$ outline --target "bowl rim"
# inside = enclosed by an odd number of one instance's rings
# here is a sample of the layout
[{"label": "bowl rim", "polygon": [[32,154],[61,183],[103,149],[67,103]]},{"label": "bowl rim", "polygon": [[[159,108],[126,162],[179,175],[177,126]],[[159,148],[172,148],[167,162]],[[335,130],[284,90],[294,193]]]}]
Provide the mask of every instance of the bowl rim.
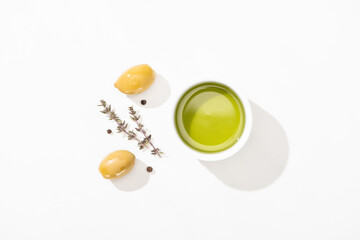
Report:
[{"label": "bowl rim", "polygon": [[[173,106],[172,113],[173,114],[172,118],[173,124],[172,122],[173,130],[176,135],[176,144],[180,146],[184,151],[200,160],[209,161],[216,161],[225,159],[230,157],[239,151],[246,143],[249,137],[251,132],[253,119],[252,118],[252,113],[250,104],[247,97],[245,95],[241,90],[236,83],[229,84],[225,81],[207,80],[203,80],[190,85],[181,90],[177,97]],[[198,151],[192,148],[182,141],[180,135],[177,130],[176,125],[176,119],[175,119],[177,107],[178,104],[183,95],[190,89],[196,86],[205,83],[216,83],[224,85],[234,92],[237,95],[243,106],[245,115],[245,123],[243,131],[239,139],[235,144],[228,148],[222,151],[213,153],[207,153]]]}]

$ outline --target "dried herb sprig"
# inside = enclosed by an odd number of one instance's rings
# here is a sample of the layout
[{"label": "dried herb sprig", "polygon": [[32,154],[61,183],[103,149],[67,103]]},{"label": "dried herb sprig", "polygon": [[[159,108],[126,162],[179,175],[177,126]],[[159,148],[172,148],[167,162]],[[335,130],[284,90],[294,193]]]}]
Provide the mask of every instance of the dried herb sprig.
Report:
[{"label": "dried herb sprig", "polygon": [[[132,108],[134,107],[129,107],[129,110],[130,118],[136,123],[137,127],[135,130],[142,133],[144,137],[140,140],[140,139],[134,131],[130,130],[128,130],[128,125],[125,121],[120,119],[112,109],[110,104],[109,106],[104,100],[100,100],[100,105],[97,106],[103,107],[103,110],[101,111],[100,112],[108,116],[110,121],[111,120],[112,120],[116,122],[117,126],[117,132],[120,133],[122,132],[127,135],[129,141],[130,140],[135,140],[138,142],[138,146],[140,150],[146,148],[150,150],[152,155],[156,155],[160,157],[162,157],[163,152],[158,148],[155,147],[151,141],[151,135],[147,135],[146,131],[144,130],[144,126],[139,120],[141,116],[137,114],[137,112]],[[149,146],[150,143],[151,149]]]},{"label": "dried herb sprig", "polygon": [[126,130],[128,129],[128,125],[125,121],[121,120],[111,108],[111,105],[108,105],[105,100],[100,100],[100,105],[97,105],[104,108],[101,112],[100,110],[101,113],[106,114],[109,118],[109,120],[111,120],[115,121],[117,125],[117,129],[118,133],[124,132],[128,137],[128,140],[136,140],[140,149],[146,148],[150,149],[148,145],[142,140],[139,139],[134,131],[130,130]]},{"label": "dried herb sprig", "polygon": [[134,109],[132,106],[128,108],[129,110],[130,118],[135,122],[137,126],[135,129],[137,131],[143,134],[144,137],[142,141],[141,142],[146,145],[150,144],[151,148],[152,148],[151,153],[154,155],[158,155],[160,158],[163,153],[160,149],[155,147],[151,141],[151,134],[148,135],[145,130],[144,127],[144,125],[139,121],[141,117]]}]

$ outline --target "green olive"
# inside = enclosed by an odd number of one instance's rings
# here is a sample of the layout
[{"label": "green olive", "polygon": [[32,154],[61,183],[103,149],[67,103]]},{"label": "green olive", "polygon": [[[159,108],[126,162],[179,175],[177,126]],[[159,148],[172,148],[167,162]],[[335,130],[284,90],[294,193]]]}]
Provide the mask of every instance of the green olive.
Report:
[{"label": "green olive", "polygon": [[130,152],[126,150],[120,150],[111,153],[104,158],[100,164],[99,169],[100,172],[104,178],[109,179],[121,177],[127,174],[133,167],[135,163],[135,155]]},{"label": "green olive", "polygon": [[156,74],[155,72],[149,65],[145,64],[141,64],[133,67],[129,69],[118,78],[114,85],[117,89],[126,94],[137,94],[143,92],[149,88],[153,83],[155,79]]}]

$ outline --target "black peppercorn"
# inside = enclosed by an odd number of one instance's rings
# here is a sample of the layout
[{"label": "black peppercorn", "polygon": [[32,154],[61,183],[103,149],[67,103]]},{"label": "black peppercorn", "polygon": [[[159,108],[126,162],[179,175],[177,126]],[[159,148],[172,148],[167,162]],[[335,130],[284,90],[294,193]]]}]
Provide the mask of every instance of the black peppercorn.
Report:
[{"label": "black peppercorn", "polygon": [[150,166],[148,166],[146,170],[147,170],[147,172],[151,173],[153,170],[154,169]]},{"label": "black peppercorn", "polygon": [[145,100],[141,100],[141,104],[144,105],[148,102]]},{"label": "black peppercorn", "polygon": [[111,128],[110,130],[109,128],[107,131],[108,134],[111,134],[112,132]]}]

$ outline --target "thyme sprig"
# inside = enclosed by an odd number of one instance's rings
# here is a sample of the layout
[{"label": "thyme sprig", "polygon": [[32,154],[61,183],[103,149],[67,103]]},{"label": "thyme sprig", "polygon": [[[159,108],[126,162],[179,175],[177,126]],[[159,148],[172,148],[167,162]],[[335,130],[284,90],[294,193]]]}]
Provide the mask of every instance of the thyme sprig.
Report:
[{"label": "thyme sprig", "polygon": [[146,148],[151,149],[143,141],[139,139],[134,131],[130,130],[128,130],[128,125],[125,121],[120,119],[116,113],[112,110],[111,105],[108,105],[105,100],[100,100],[100,105],[97,105],[104,108],[101,112],[109,117],[109,120],[112,120],[116,122],[117,126],[117,132],[120,133],[122,132],[127,135],[129,141],[130,140],[136,140],[140,149]]},{"label": "thyme sprig", "polygon": [[163,152],[158,148],[155,147],[151,141],[151,134],[148,135],[145,130],[143,124],[139,121],[141,117],[133,108],[134,107],[129,107],[130,118],[135,122],[137,126],[135,130],[143,135],[143,138],[139,137],[135,131],[129,130],[128,125],[125,121],[120,119],[119,117],[112,108],[110,104],[107,104],[105,100],[100,100],[100,105],[97,105],[104,108],[100,112],[108,116],[109,120],[115,121],[117,125],[117,132],[126,134],[129,140],[134,140],[138,142],[138,146],[140,150],[146,148],[150,150],[152,155],[157,155],[158,157],[162,157]]},{"label": "thyme sprig", "polygon": [[130,118],[135,122],[137,126],[135,129],[137,131],[143,134],[144,137],[143,138],[142,143],[146,145],[150,144],[151,148],[152,148],[151,153],[154,155],[158,155],[160,158],[163,153],[160,149],[155,147],[151,141],[151,134],[148,135],[145,130],[144,127],[144,126],[140,121],[141,116],[138,114],[137,113],[132,106],[128,108],[129,110]]}]

